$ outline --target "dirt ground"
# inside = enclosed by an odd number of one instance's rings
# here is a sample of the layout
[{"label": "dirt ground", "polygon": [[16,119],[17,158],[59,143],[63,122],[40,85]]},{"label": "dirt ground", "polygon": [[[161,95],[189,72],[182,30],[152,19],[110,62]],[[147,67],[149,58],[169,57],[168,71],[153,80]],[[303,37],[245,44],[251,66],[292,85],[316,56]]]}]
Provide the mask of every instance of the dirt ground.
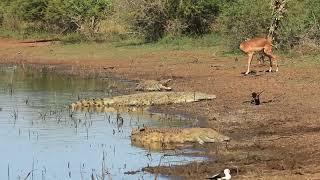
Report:
[{"label": "dirt ground", "polygon": [[[107,72],[119,77],[133,80],[148,79],[163,79],[170,78],[174,80],[169,84],[176,91],[198,91],[217,95],[217,100],[188,104],[153,107],[154,111],[169,113],[176,113],[199,120],[199,125],[205,127],[211,127],[232,138],[232,141],[227,144],[210,144],[198,148],[204,149],[204,154],[213,158],[207,162],[190,164],[185,166],[181,166],[146,168],[147,171],[185,177],[187,179],[199,179],[207,177],[224,168],[231,168],[234,179],[320,179],[320,90],[320,73],[318,64],[309,65],[280,58],[280,67],[278,73],[267,73],[268,66],[258,65],[254,62],[252,68],[258,74],[245,76],[240,73],[246,70],[246,57],[242,56],[237,59],[228,57],[219,58],[211,54],[194,54],[190,52],[173,50],[164,55],[171,57],[169,60],[163,60],[161,53],[154,53],[131,59],[113,60],[112,59],[83,61],[68,59],[55,59],[44,57],[31,57],[23,52],[27,49],[37,52],[37,48],[50,43],[21,43],[14,40],[0,39],[0,62],[6,64],[10,63],[46,65],[56,69],[69,67],[84,70],[78,73],[95,72]],[[258,106],[250,104],[251,93],[264,91],[261,95],[262,104]]]}]

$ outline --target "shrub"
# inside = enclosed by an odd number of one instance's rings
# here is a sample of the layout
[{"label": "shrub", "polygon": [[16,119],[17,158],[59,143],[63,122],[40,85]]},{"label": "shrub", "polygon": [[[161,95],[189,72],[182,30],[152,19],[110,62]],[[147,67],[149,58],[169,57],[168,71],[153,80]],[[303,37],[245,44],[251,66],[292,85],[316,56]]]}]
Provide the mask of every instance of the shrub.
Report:
[{"label": "shrub", "polygon": [[250,38],[257,36],[263,36],[267,35],[268,31],[268,27],[270,26],[271,20],[272,11],[270,7],[270,0],[235,0],[228,3],[224,4],[223,8],[218,20],[219,26],[218,24],[218,29],[230,38],[231,46],[234,48],[238,48],[238,44],[245,39]]},{"label": "shrub", "polygon": [[[269,0],[254,0],[250,1],[244,0],[233,0],[228,3],[224,3],[222,11],[218,19],[218,29],[230,38],[231,46],[234,48],[238,48],[238,44],[245,39],[257,36],[265,36],[268,32],[269,27],[272,19],[272,11]],[[320,45],[319,44],[320,36],[320,1],[308,0],[303,1],[287,1],[287,10],[283,19],[282,18],[278,29],[276,42],[273,43],[280,49],[290,49],[298,45],[302,45],[306,42]]]},{"label": "shrub", "polygon": [[171,19],[180,20],[183,34],[192,35],[202,35],[208,33],[210,30],[210,26],[213,21],[219,13],[220,9],[219,5],[219,1],[215,0],[183,0],[185,1],[177,0],[170,0],[166,2],[166,8]]},{"label": "shrub", "polygon": [[49,24],[54,26],[55,29],[59,29],[65,32],[73,32],[77,31],[85,33],[89,33],[91,35],[97,32],[99,27],[100,22],[105,19],[110,12],[111,6],[111,0],[70,0],[66,1],[62,0],[50,0],[46,13],[46,20]]},{"label": "shrub", "polygon": [[139,8],[133,7],[139,9],[134,13],[133,24],[134,29],[144,36],[147,41],[155,41],[161,38],[166,34],[173,35],[202,35],[210,32],[210,26],[213,21],[219,13],[219,9],[218,0],[187,0],[183,1],[179,0],[159,0],[155,1],[147,0],[142,0],[141,6]]},{"label": "shrub", "polygon": [[27,22],[44,22],[45,11],[46,11],[48,0],[18,0],[13,6],[14,9],[13,9],[16,14],[17,15],[23,20]]},{"label": "shrub", "polygon": [[4,14],[0,9],[0,26],[2,26],[4,21]]},{"label": "shrub", "polygon": [[15,0],[9,1],[5,0],[0,3],[0,7],[9,7],[4,11],[0,14],[6,14],[2,16],[6,18],[8,22],[21,21],[25,24],[19,28],[27,28],[31,27],[40,31],[44,30],[48,32],[68,33],[73,32],[79,32],[91,35],[98,31],[100,22],[106,18],[111,11],[111,0],[67,0],[69,1],[61,0]]},{"label": "shrub", "polygon": [[141,3],[141,9],[137,10],[134,14],[134,21],[133,25],[134,29],[138,31],[141,35],[142,34],[147,42],[155,41],[161,38],[162,38],[165,33],[165,29],[167,21],[167,12],[162,1],[163,0],[155,0],[157,1],[150,0],[146,0]]}]

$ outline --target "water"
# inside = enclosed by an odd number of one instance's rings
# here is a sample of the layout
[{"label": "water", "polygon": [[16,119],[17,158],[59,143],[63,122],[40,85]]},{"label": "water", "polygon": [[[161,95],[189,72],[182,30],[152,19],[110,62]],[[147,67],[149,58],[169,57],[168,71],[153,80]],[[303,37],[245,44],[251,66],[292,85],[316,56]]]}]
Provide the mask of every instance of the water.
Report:
[{"label": "water", "polygon": [[[163,156],[165,152],[158,152],[150,151],[132,145],[129,136],[132,128],[144,126],[142,125],[160,127],[188,126],[191,122],[177,118],[169,120],[159,120],[159,116],[152,116],[145,113],[128,113],[107,112],[103,113],[87,112],[70,112],[65,106],[81,97],[104,97],[120,94],[119,90],[127,88],[128,83],[110,80],[100,81],[92,79],[84,79],[68,76],[54,74],[31,72],[24,72],[18,69],[2,68],[0,74],[0,179],[39,179],[43,180],[72,179],[76,180],[85,179],[92,179],[92,175],[96,179],[150,179],[154,179],[154,175],[140,172],[129,176],[126,172],[135,171],[147,166],[158,166],[161,158],[161,165],[180,164],[202,159],[202,158],[179,156]],[[123,124],[116,120],[119,115],[124,119]],[[167,179],[170,177],[158,176],[158,179]]]}]

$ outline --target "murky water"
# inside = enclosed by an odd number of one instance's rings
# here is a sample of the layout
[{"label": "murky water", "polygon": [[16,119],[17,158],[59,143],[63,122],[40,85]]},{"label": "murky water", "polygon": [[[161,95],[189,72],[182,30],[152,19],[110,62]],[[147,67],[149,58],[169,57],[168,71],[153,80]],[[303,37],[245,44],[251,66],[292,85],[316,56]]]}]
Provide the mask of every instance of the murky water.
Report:
[{"label": "murky water", "polygon": [[[104,179],[154,179],[154,175],[141,173],[131,175],[127,172],[139,170],[149,165],[154,166],[158,165],[161,158],[161,165],[180,164],[202,159],[202,158],[178,156],[163,156],[165,152],[151,152],[147,150],[132,146],[129,136],[132,128],[138,127],[143,125],[160,127],[175,126],[188,126],[191,122],[179,118],[168,120],[159,120],[159,116],[153,116],[146,114],[119,113],[124,120],[122,124],[116,121],[119,114],[115,112],[101,113],[75,112],[71,113],[65,106],[79,98],[92,97],[104,97],[118,94],[118,89],[126,88],[127,82],[115,82],[111,80],[99,81],[92,79],[82,79],[68,76],[30,72],[24,72],[18,69],[6,68],[0,68],[0,75],[0,179],[43,179],[47,180],[68,179]],[[166,179],[169,177],[159,176],[158,179]]]}]

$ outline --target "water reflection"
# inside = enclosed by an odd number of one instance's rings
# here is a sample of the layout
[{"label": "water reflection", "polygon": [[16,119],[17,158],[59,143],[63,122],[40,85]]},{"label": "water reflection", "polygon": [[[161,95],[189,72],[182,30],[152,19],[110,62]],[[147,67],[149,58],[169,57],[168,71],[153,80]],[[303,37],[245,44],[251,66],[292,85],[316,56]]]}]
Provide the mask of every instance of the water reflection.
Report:
[{"label": "water reflection", "polygon": [[[129,136],[132,128],[147,126],[163,127],[188,126],[189,122],[178,118],[169,120],[158,115],[150,115],[142,111],[103,111],[99,112],[87,110],[74,112],[69,111],[65,106],[79,98],[102,97],[117,95],[119,89],[128,87],[126,82],[104,81],[98,81],[94,79],[84,79],[68,76],[47,73],[43,74],[30,71],[26,72],[13,68],[0,70],[0,147],[1,151],[0,172],[0,179],[44,179],[92,179],[92,176],[96,179],[152,179],[154,175],[139,173],[133,175],[129,172],[140,170],[142,167],[158,165],[161,158],[162,165],[186,163],[192,160],[202,160],[197,158],[178,156],[165,156],[160,152],[151,152],[147,150],[132,146]],[[158,177],[158,179],[166,179],[166,177]]]}]

